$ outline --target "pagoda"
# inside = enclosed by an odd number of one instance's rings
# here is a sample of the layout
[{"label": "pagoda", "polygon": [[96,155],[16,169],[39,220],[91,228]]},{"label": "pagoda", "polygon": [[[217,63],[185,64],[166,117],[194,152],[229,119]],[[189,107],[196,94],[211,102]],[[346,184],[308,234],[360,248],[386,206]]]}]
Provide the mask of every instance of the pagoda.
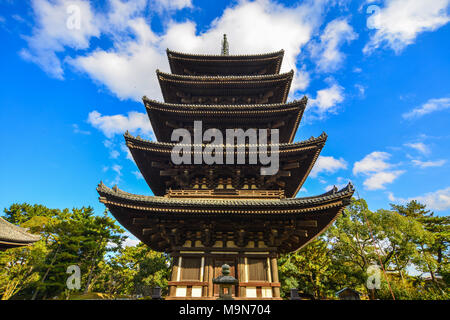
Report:
[{"label": "pagoda", "polygon": [[[351,183],[339,191],[335,188],[318,196],[300,198],[296,196],[314,165],[327,139],[326,133],[300,142],[293,141],[307,103],[307,97],[287,103],[293,72],[280,73],[284,50],[265,54],[243,55],[229,55],[227,39],[224,35],[221,55],[187,54],[167,50],[171,73],[156,72],[165,102],[160,102],[144,97],[143,101],[158,142],[147,140],[125,133],[125,141],[138,167],[154,196],[130,194],[115,187],[109,188],[101,182],[97,189],[101,199],[120,224],[153,250],[169,253],[173,260],[171,278],[167,299],[218,299],[219,287],[211,281],[221,275],[222,265],[230,265],[230,275],[238,280],[231,293],[235,299],[281,299],[277,260],[280,254],[299,250],[325,231],[348,204],[354,191]],[[261,129],[269,131],[278,129],[279,140],[275,149],[278,156],[279,170],[273,175],[261,175],[262,164],[218,164],[174,164],[170,153],[176,144],[170,139],[174,129],[185,129],[193,133],[195,121],[201,121],[203,130],[214,128],[223,132],[229,129]],[[188,149],[192,156],[206,146],[193,143]],[[227,155],[238,156],[240,146],[225,150]],[[254,152],[246,141],[244,148],[246,160]]]}]

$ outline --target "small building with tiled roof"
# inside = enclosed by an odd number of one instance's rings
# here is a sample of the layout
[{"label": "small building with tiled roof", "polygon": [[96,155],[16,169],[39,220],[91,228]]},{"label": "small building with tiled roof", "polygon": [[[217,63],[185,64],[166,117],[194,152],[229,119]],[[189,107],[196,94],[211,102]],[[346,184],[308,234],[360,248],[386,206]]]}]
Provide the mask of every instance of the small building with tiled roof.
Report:
[{"label": "small building with tiled roof", "polygon": [[39,236],[28,233],[26,229],[22,228],[10,223],[4,219],[0,217],[0,251],[3,251],[7,249],[25,246],[31,245],[41,239]]}]

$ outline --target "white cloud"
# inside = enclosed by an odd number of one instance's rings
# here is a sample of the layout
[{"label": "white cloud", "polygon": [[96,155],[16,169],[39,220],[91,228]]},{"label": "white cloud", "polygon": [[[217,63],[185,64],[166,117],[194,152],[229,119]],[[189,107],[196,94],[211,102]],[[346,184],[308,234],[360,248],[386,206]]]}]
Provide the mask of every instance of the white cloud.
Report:
[{"label": "white cloud", "polygon": [[450,108],[450,98],[441,98],[437,99],[431,99],[422,105],[416,108],[415,108],[409,112],[403,114],[402,117],[405,119],[410,119],[417,118],[430,113]]},{"label": "white cloud", "polygon": [[363,182],[363,184],[367,190],[373,190],[384,189],[386,184],[392,183],[397,177],[404,173],[404,171],[398,170],[396,171],[383,171],[372,174]]},{"label": "white cloud", "polygon": [[316,114],[321,118],[325,116],[328,113],[335,113],[338,106],[337,105],[344,100],[344,88],[339,85],[335,83],[328,88],[317,91],[316,98],[314,99],[310,99],[309,108]]},{"label": "white cloud", "polygon": [[366,156],[361,160],[354,163],[353,170],[354,175],[362,174],[366,176],[366,178],[363,183],[363,184],[367,190],[373,190],[384,189],[386,184],[392,183],[398,177],[406,171],[400,170],[389,170],[393,165],[386,161],[392,156],[389,153],[376,151],[371,153]]},{"label": "white cloud", "polygon": [[336,184],[332,185],[328,185],[323,189],[327,192],[334,188],[335,187],[339,190],[345,187],[347,185],[345,184]]},{"label": "white cloud", "polygon": [[97,13],[97,18],[102,20],[102,31],[110,33],[115,34],[119,31],[125,29],[129,27],[129,21],[135,18],[140,17],[142,12],[147,8],[148,0],[131,0],[126,1],[118,0],[108,0],[109,10],[103,15]]},{"label": "white cloud", "polygon": [[326,72],[331,72],[337,70],[342,64],[345,57],[345,54],[340,51],[340,47],[345,43],[348,43],[356,39],[358,36],[348,22],[346,18],[338,18],[328,23],[324,31],[320,37],[320,43],[312,42],[310,46],[311,55],[316,64],[319,71]]},{"label": "white cloud", "polygon": [[386,162],[391,156],[389,153],[376,151],[369,154],[360,161],[355,162],[353,169],[353,174],[357,175],[358,173],[368,174],[385,170],[390,168],[392,165]]},{"label": "white cloud", "polygon": [[397,200],[392,192],[387,192],[388,194],[388,199],[393,202],[396,201],[397,201]]},{"label": "white cloud", "polygon": [[120,155],[118,151],[116,150],[111,150],[110,153],[110,157],[113,159],[117,159],[119,156]]},{"label": "white cloud", "polygon": [[342,177],[338,177],[336,180],[336,184],[332,185],[329,185],[324,188],[325,190],[326,191],[330,191],[335,185],[339,190],[343,188],[347,185],[350,180]]},{"label": "white cloud", "polygon": [[[33,30],[32,36],[24,36],[29,48],[20,50],[21,57],[38,65],[46,72],[53,77],[63,79],[63,69],[60,60],[57,55],[58,52],[62,52],[68,47],[78,50],[89,48],[89,41],[91,37],[98,37],[100,34],[100,29],[94,13],[89,2],[84,0],[57,0],[53,1],[43,0],[32,0],[32,6],[35,17],[35,22],[36,26]],[[79,19],[79,29],[76,19]]]},{"label": "white cloud", "polygon": [[428,154],[430,151],[428,146],[421,142],[416,142],[418,143],[409,143],[403,144],[406,146],[414,149],[419,152],[424,154]]},{"label": "white cloud", "polygon": [[127,159],[132,161],[133,163],[134,161],[134,160],[131,153],[129,149],[126,145],[125,143],[122,143],[120,147],[123,152],[126,153],[126,157]]},{"label": "white cloud", "polygon": [[133,171],[132,173],[135,175],[136,179],[141,180],[143,180],[144,179],[140,171]]},{"label": "white cloud", "polygon": [[116,174],[115,178],[109,183],[112,185],[118,185],[120,183],[122,174],[121,169],[122,171],[122,166],[116,164],[111,167],[111,168]]},{"label": "white cloud", "polygon": [[441,159],[443,160],[429,161],[424,161],[416,160],[412,160],[412,163],[416,166],[420,167],[421,168],[435,167],[439,167],[443,166],[446,162],[446,160]]},{"label": "white cloud", "polygon": [[363,49],[363,53],[370,53],[382,46],[386,46],[391,48],[397,53],[407,46],[413,43],[419,34],[428,31],[434,31],[447,23],[450,19],[447,11],[450,1],[446,0],[386,0],[383,8],[378,8],[369,19],[369,27],[375,29],[369,41]]},{"label": "white cloud", "polygon": [[347,164],[345,160],[343,158],[337,159],[331,156],[319,156],[312,170],[311,171],[310,176],[314,178],[318,176],[319,173],[325,172],[329,174],[335,173],[337,171],[341,169],[345,169],[347,168]]},{"label": "white cloud", "polygon": [[128,231],[123,234],[127,237],[123,243],[122,244],[123,247],[129,247],[138,245],[141,242],[136,237],[129,232]]},{"label": "white cloud", "polygon": [[161,99],[162,97],[155,71],[158,68],[168,69],[168,63],[164,51],[156,46],[158,39],[146,23],[144,19],[140,18],[129,22],[129,24],[137,38],[131,40],[123,41],[113,50],[97,50],[84,56],[80,56],[74,59],[68,59],[69,63],[81,71],[88,73],[92,79],[104,85],[121,99],[126,99],[130,98],[139,102],[143,95],[147,95],[155,99]]},{"label": "white cloud", "polygon": [[145,113],[133,112],[135,111],[129,112],[127,116],[121,114],[109,116],[103,116],[97,111],[93,111],[89,113],[87,122],[93,126],[98,129],[104,133],[106,137],[111,138],[116,134],[123,134],[127,130],[131,132],[136,133],[143,134],[148,136],[152,136],[153,132],[148,117]]},{"label": "white cloud", "polygon": [[179,10],[185,8],[192,8],[192,0],[155,0],[153,1],[156,7],[159,11],[170,10],[168,11],[175,10]]},{"label": "white cloud", "polygon": [[364,97],[365,95],[366,87],[360,84],[356,84],[354,85],[355,87],[358,91],[360,97]]},{"label": "white cloud", "polygon": [[[296,71],[294,75],[294,80],[292,84],[291,83],[290,94],[290,99],[292,95],[292,97],[296,98],[300,97],[298,96],[300,95],[295,93],[300,90],[304,90],[308,87],[310,80],[310,76],[308,72],[306,71],[304,67],[303,68]],[[302,95],[304,94],[299,94]]]},{"label": "white cloud", "polygon": [[426,204],[429,209],[439,211],[446,210],[450,209],[450,187],[447,187],[447,188],[424,194],[424,195],[413,198],[420,202]]},{"label": "white cloud", "polygon": [[446,187],[448,188],[441,189],[434,192],[430,192],[420,196],[406,198],[396,198],[392,193],[388,193],[389,200],[395,202],[393,201],[399,202],[406,203],[412,200],[417,200],[417,201],[426,205],[428,209],[437,211],[441,211],[450,209],[450,187]]},{"label": "white cloud", "polygon": [[77,124],[73,124],[72,126],[73,130],[74,133],[79,134],[85,135],[89,135],[92,133],[89,131],[85,130],[81,130]]},{"label": "white cloud", "polygon": [[[241,0],[226,9],[221,16],[217,17],[205,31],[199,32],[195,23],[189,20],[178,22],[170,20],[170,15],[164,18],[164,32],[155,34],[150,26],[150,22],[145,16],[146,0],[124,2],[117,0],[109,0],[107,10],[101,13],[92,11],[87,1],[78,0],[86,9],[87,25],[72,42],[70,36],[66,37],[67,30],[54,34],[53,29],[64,29],[65,5],[69,0],[58,0],[53,4],[43,0],[34,0],[39,6],[33,6],[38,25],[48,26],[56,14],[58,23],[48,27],[36,27],[29,39],[29,48],[24,51],[23,56],[35,62],[54,76],[62,78],[63,70],[56,52],[61,53],[67,47],[75,49],[75,54],[61,58],[76,69],[89,75],[94,81],[105,86],[121,99],[133,99],[137,101],[144,95],[157,99],[162,98],[154,71],[158,68],[165,71],[169,70],[165,49],[196,53],[219,53],[223,33],[228,33],[231,54],[261,53],[286,49],[281,72],[293,69],[295,73],[291,91],[304,90],[310,81],[308,71],[297,68],[297,59],[302,50],[322,23],[326,0],[313,1],[309,0],[293,6],[286,7],[281,4],[267,0],[259,0],[253,1]],[[95,48],[80,53],[76,50],[88,48],[90,37],[106,36],[113,43],[110,48]],[[191,5],[191,1],[158,1],[167,8],[182,8]],[[42,43],[35,48],[32,43]],[[39,54],[43,49],[46,54]]]}]

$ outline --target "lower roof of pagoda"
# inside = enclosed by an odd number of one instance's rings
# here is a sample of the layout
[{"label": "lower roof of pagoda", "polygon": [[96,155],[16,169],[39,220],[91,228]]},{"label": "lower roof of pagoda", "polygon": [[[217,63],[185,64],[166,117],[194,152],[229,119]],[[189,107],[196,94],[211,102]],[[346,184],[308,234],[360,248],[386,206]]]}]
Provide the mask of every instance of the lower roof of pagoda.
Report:
[{"label": "lower roof of pagoda", "polygon": [[[193,160],[198,148],[200,149],[206,145],[186,145],[186,152],[191,160],[191,164],[181,164],[177,165],[172,162],[172,150],[176,144],[170,143],[154,142],[137,137],[133,137],[127,132],[125,136],[126,143],[141,173],[154,194],[158,196],[164,195],[168,189],[184,189],[191,186],[188,182],[197,177],[207,179],[211,182],[224,178],[238,179],[242,177],[248,177],[259,181],[260,189],[275,190],[283,189],[286,197],[292,197],[297,194],[315,163],[327,139],[327,135],[323,133],[318,137],[295,143],[286,143],[278,144],[278,151],[271,149],[274,145],[270,145],[267,149],[278,153],[279,169],[275,175],[260,175],[261,170],[269,165],[262,165],[258,160],[256,164],[249,164],[250,154],[260,155],[260,150],[254,151],[249,149],[249,145],[242,146],[245,153],[245,164],[226,164],[225,160],[229,152],[225,147],[223,151],[223,164],[206,165],[203,161],[199,164],[195,164]],[[242,154],[237,145],[232,150],[235,161],[237,161],[237,155]]]},{"label": "lower roof of pagoda", "polygon": [[261,54],[239,55],[218,55],[196,54],[181,53],[167,49],[167,54],[172,74],[187,75],[258,75],[275,74],[279,73],[284,53],[284,49],[277,52]]},{"label": "lower roof of pagoda", "polygon": [[225,104],[229,105],[240,104],[268,104],[285,103],[287,99],[293,76],[293,71],[287,73],[272,75],[246,76],[189,76],[164,73],[157,70],[157,75],[165,102],[169,103],[192,104]]},{"label": "lower roof of pagoda", "polygon": [[232,240],[239,246],[246,246],[249,241],[263,241],[267,246],[276,248],[281,252],[290,252],[300,248],[313,239],[326,229],[349,202],[354,191],[351,184],[338,191],[336,187],[324,194],[312,197],[271,200],[250,200],[178,199],[130,194],[115,187],[111,189],[100,183],[97,189],[100,199],[119,222],[123,226],[143,242],[155,250],[169,252],[176,247],[181,247],[186,240],[196,241],[200,240],[205,247],[212,246],[217,239],[224,242]]},{"label": "lower roof of pagoda", "polygon": [[279,142],[286,143],[292,142],[306,107],[307,101],[306,96],[299,100],[293,101],[289,103],[275,104],[245,105],[198,105],[176,104],[164,103],[151,100],[144,96],[143,100],[155,135],[158,141],[166,142],[170,142],[173,129],[184,128],[192,130],[194,121],[202,121],[203,130],[211,128],[216,128],[220,130],[239,128],[245,130],[250,128],[263,129],[279,129]]}]

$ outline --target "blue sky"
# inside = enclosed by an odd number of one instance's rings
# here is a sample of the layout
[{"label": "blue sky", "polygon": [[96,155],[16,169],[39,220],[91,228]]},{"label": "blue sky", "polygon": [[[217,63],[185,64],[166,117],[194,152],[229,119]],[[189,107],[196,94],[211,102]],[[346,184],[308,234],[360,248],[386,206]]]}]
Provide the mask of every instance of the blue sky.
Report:
[{"label": "blue sky", "polygon": [[99,214],[105,208],[98,201],[95,189],[100,180],[111,186],[117,183],[121,189],[137,194],[152,194],[124,146],[123,134],[126,130],[153,139],[153,134],[140,98],[144,95],[157,100],[162,99],[154,70],[169,71],[164,49],[197,53],[219,53],[222,34],[228,34],[231,54],[269,52],[286,49],[282,71],[295,70],[295,77],[291,91],[290,100],[306,95],[311,99],[296,137],[298,141],[326,132],[329,138],[316,166],[298,196],[308,196],[323,193],[333,185],[341,186],[352,180],[361,196],[367,200],[371,209],[388,208],[389,203],[402,203],[412,198],[425,203],[438,214],[448,214],[450,209],[450,135],[449,131],[450,99],[449,77],[450,71],[449,0],[391,0],[369,1],[324,0],[316,1],[262,1],[139,0],[131,2],[115,0],[94,1],[36,0],[24,1],[0,0],[0,36],[2,45],[0,107],[1,156],[0,161],[0,205],[3,209],[15,202],[39,203],[51,207],[68,208],[92,205]]}]

